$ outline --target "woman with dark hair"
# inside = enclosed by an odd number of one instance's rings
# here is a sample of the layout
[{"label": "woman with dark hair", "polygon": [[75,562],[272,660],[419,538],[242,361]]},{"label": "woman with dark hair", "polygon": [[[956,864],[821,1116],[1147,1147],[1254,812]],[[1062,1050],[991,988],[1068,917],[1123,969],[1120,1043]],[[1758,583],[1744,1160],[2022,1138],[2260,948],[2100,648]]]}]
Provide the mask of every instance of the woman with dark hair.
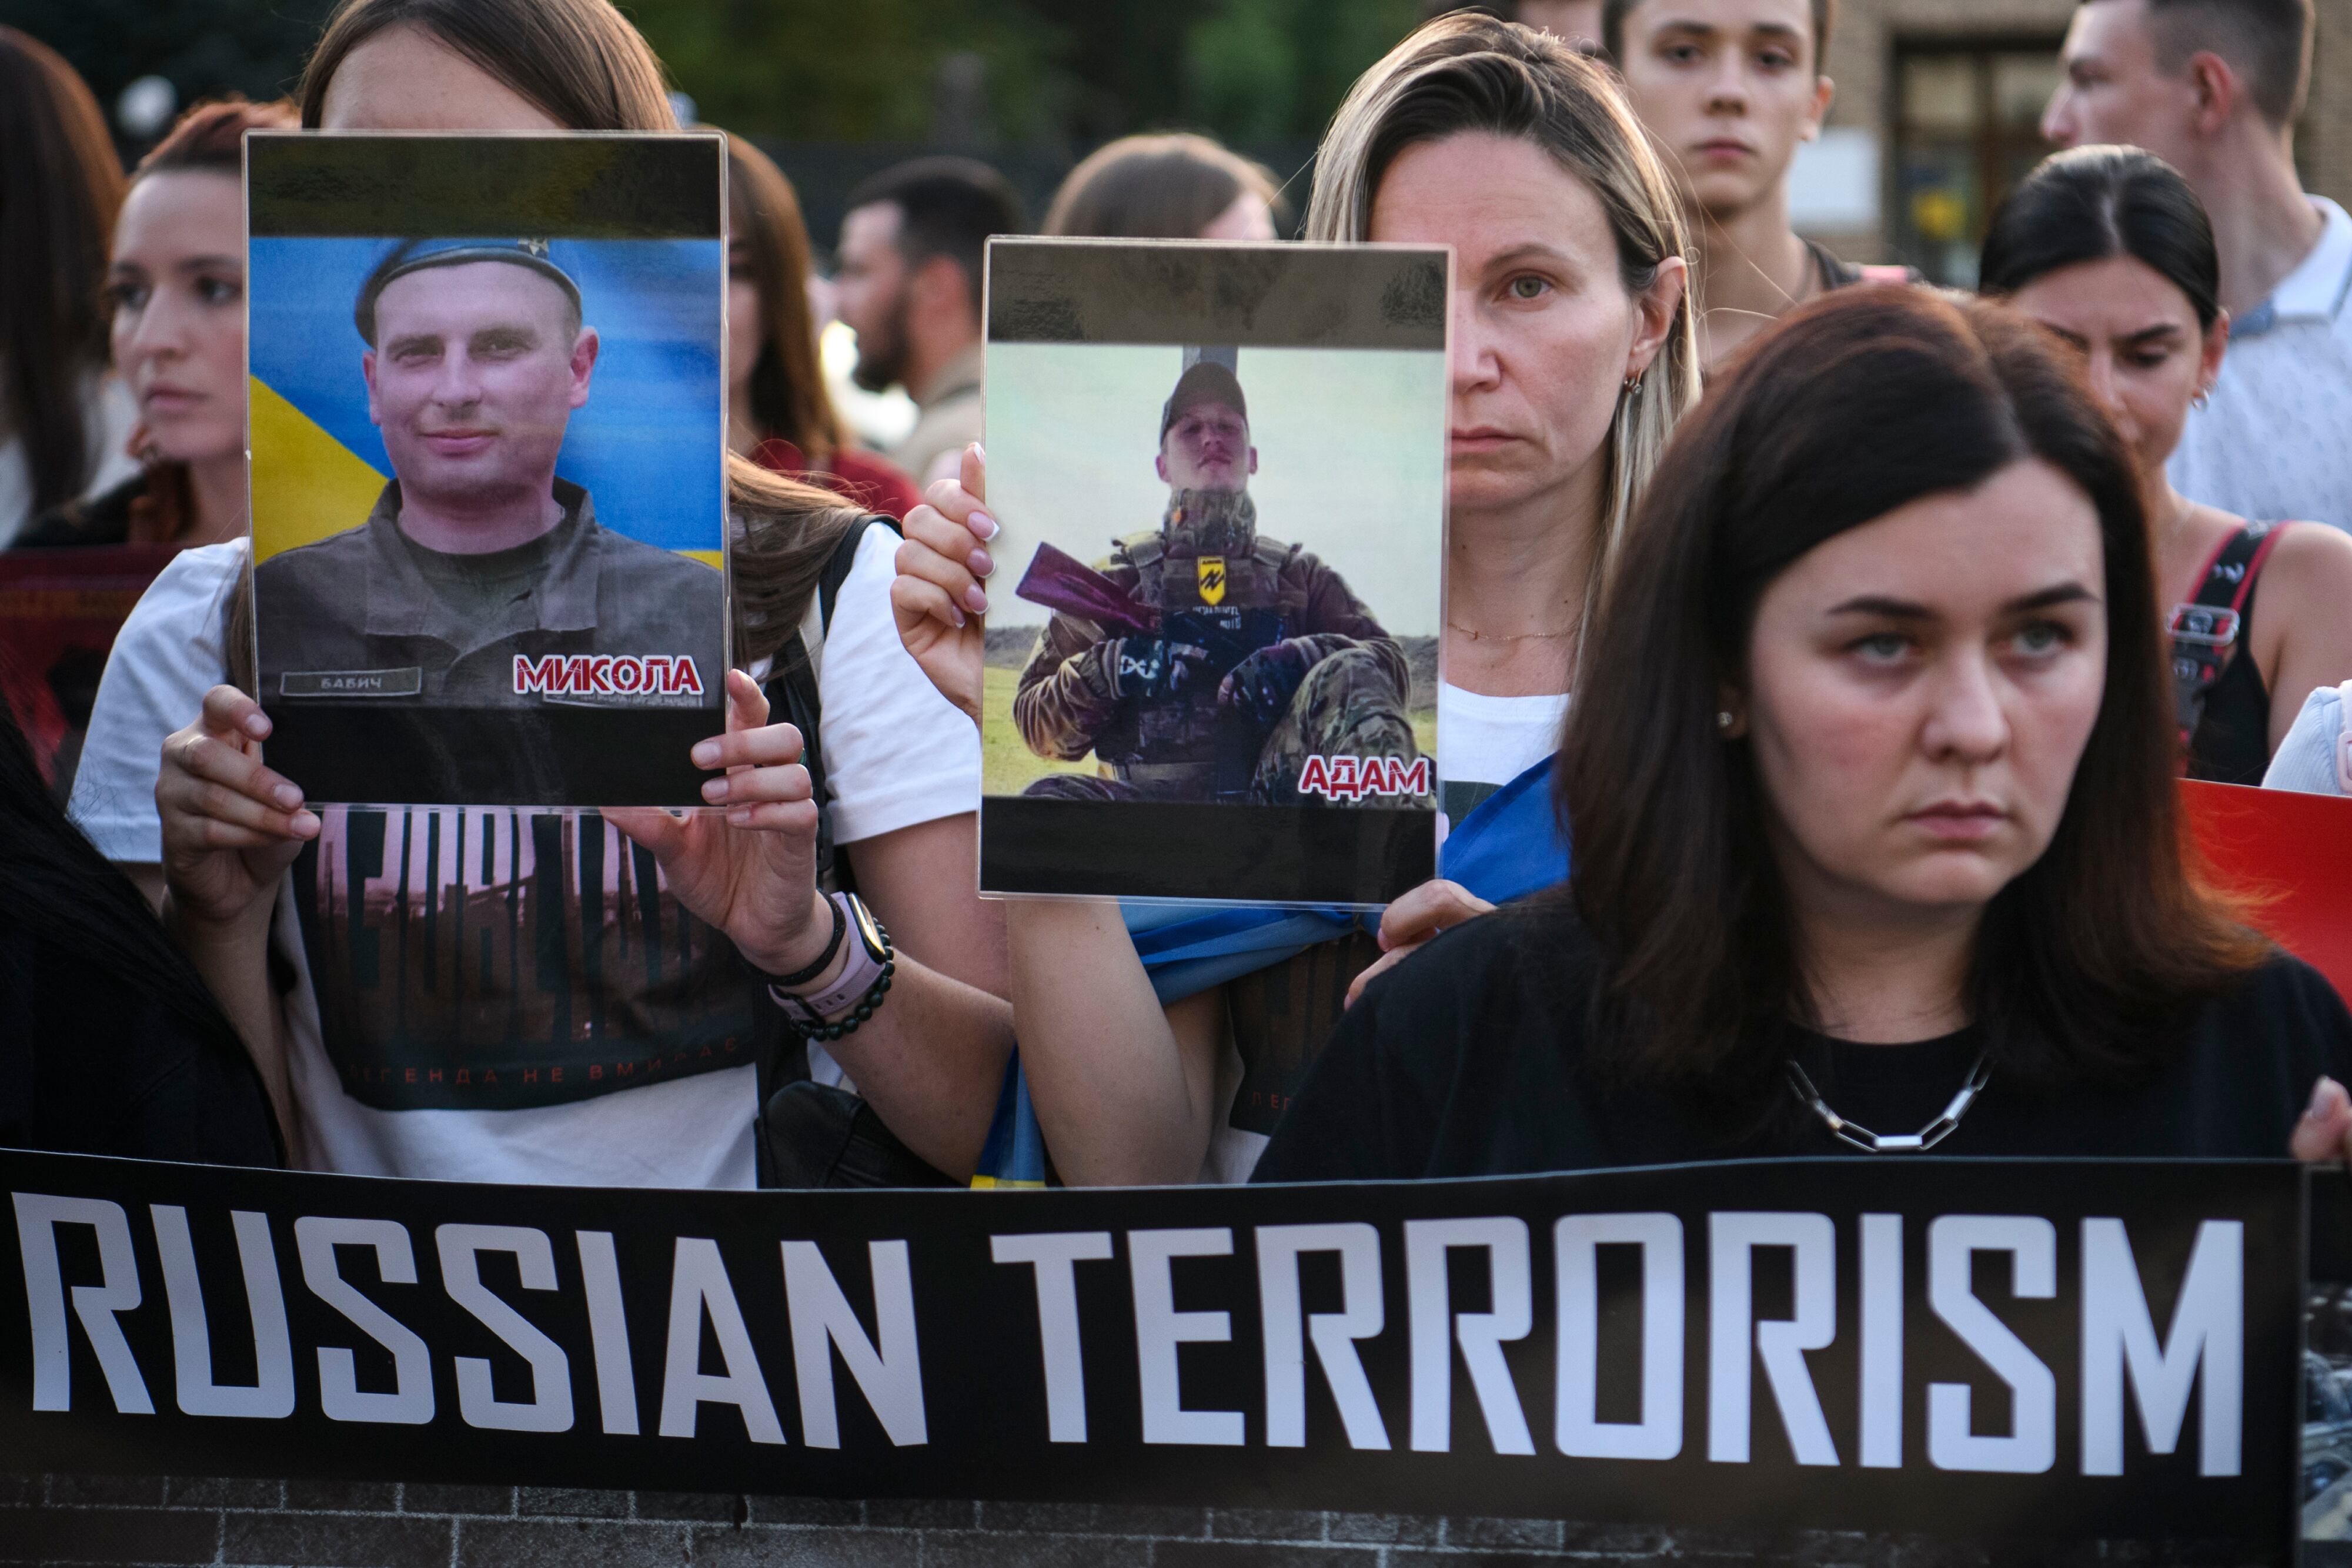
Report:
[{"label": "woman with dark hair", "polygon": [[[164,866],[174,926],[193,949],[237,955],[235,984],[215,981],[234,1019],[289,1075],[302,1164],[343,1171],[463,1179],[708,1186],[825,1180],[845,1141],[761,1135],[768,1089],[811,1082],[856,1105],[857,1133],[879,1118],[908,1166],[955,1172],[976,1159],[1009,1048],[1009,1010],[982,990],[1004,984],[993,907],[977,901],[971,784],[978,741],[899,647],[888,601],[894,535],[824,491],[730,457],[736,670],[728,675],[727,731],[693,747],[709,811],[682,821],[658,810],[538,813],[530,828],[503,808],[310,809],[299,781],[269,770],[258,753],[270,722],[229,673],[251,657],[241,542],[178,557],[187,593],[126,623],[102,686],[75,800],[109,859]],[[349,0],[330,21],[299,91],[306,124],[328,131],[675,131],[657,62],[607,0]],[[845,940],[851,878],[898,946],[891,973],[866,939]],[[518,961],[506,916],[440,921],[439,911],[533,909],[543,959]],[[981,1025],[937,1047],[928,1020],[950,1004]],[[290,991],[268,987],[272,947],[294,979]],[[398,921],[413,940],[383,941],[376,919]],[[614,944],[660,932],[621,962]],[[498,1092],[467,1068],[497,1064]]]},{"label": "woman with dark hair", "polygon": [[1269,170],[1206,137],[1190,133],[1126,136],[1105,145],[1086,158],[1064,179],[1048,209],[1043,231],[1045,235],[1109,238],[1194,238],[1233,242],[1270,241],[1278,237],[1273,218],[1281,193]]},{"label": "woman with dark hair", "polygon": [[272,1097],[246,1047],[190,961],[168,939],[137,890],[105,862],[52,801],[22,732],[0,704],[0,1146],[204,1163],[277,1166],[284,1159]]},{"label": "woman with dark hair", "polygon": [[104,292],[110,312],[113,363],[136,398],[141,420],[128,444],[142,465],[140,472],[98,495],[50,509],[18,538],[17,548],[155,542],[198,547],[240,537],[248,526],[246,465],[245,257],[242,139],[247,130],[289,129],[296,123],[291,107],[231,99],[191,108],[137,167],[117,224]]},{"label": "woman with dark hair", "polygon": [[1684,423],[1626,538],[1562,743],[1558,808],[1575,824],[1578,861],[1567,889],[1451,931],[1370,988],[1342,1022],[1257,1168],[1263,1180],[1458,1176],[1793,1153],[1920,1150],[1968,1155],[2341,1156],[2352,1130],[2352,1017],[2321,977],[2243,929],[2184,862],[2172,775],[2175,744],[2136,461],[2048,336],[2002,308],[1892,289],[1847,292],[1799,308],[1758,342]]},{"label": "woman with dark hair", "polygon": [[2189,183],[2158,158],[2134,148],[2091,146],[2053,155],[2016,187],[1993,217],[1982,251],[1981,287],[2051,329],[2083,357],[2092,390],[2123,434],[2144,487],[2158,568],[2158,615],[2173,644],[2176,706],[2189,777],[2257,785],[2308,695],[2352,677],[2352,538],[2331,528],[2242,518],[2178,494],[2166,472],[2193,402],[2201,402],[2220,373],[2231,327],[2219,304],[2218,258],[2208,218]]},{"label": "woman with dark hair", "polygon": [[135,417],[121,386],[105,374],[106,323],[99,298],[109,241],[123,195],[123,181],[102,114],[85,83],[56,52],[17,30],[0,26],[0,547],[5,547],[36,514],[96,488],[116,484],[132,466],[121,449]]},{"label": "woman with dark hair", "polygon": [[730,450],[764,468],[831,489],[868,510],[900,520],[921,498],[914,481],[893,464],[853,446],[824,382],[810,298],[810,245],[795,192],[782,172],[748,140],[729,137],[729,443]]}]

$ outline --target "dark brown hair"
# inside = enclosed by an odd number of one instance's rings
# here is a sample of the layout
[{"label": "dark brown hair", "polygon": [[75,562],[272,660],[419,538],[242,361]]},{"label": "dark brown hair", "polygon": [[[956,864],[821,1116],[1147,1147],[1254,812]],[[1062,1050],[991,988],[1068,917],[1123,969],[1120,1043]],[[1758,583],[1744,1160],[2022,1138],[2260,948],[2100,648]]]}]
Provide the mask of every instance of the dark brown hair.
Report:
[{"label": "dark brown hair", "polygon": [[[303,74],[299,94],[304,127],[318,128],[334,72],[353,49],[379,33],[402,25],[416,27],[467,59],[572,131],[666,131],[677,129],[658,61],[640,34],[607,0],[347,0],[330,19]],[[826,563],[857,514],[830,491],[772,473],[730,453],[725,460],[728,509],[742,528],[730,546],[736,657],[747,664],[776,653],[796,629]],[[250,595],[238,596],[227,633],[233,679],[251,689]]]},{"label": "dark brown hair", "polygon": [[320,127],[327,89],[336,71],[351,52],[380,33],[404,26],[417,28],[481,68],[568,129],[578,131],[663,131],[677,129],[658,61],[635,27],[606,0],[349,0],[332,15],[304,69],[299,94],[304,128]]},{"label": "dark brown hair", "polygon": [[[131,176],[132,184],[153,174],[186,172],[212,172],[242,182],[242,137],[247,130],[292,129],[299,122],[295,110],[288,99],[257,105],[235,95],[193,106],[184,112],[163,140],[143,157]],[[128,538],[136,542],[169,542],[181,537],[195,517],[193,488],[185,464],[154,459],[145,452],[144,428],[132,436],[145,468],[144,485],[128,506]],[[241,201],[241,192],[224,198]]]},{"label": "dark brown hair", "polygon": [[1628,532],[1563,737],[1556,803],[1574,827],[1573,904],[1604,955],[1595,1000],[1607,1063],[1633,1076],[1764,1104],[1782,1051],[1756,1049],[1812,1016],[1766,829],[1768,805],[1746,742],[1723,740],[1715,720],[1721,688],[1743,685],[1755,609],[1769,583],[1809,550],[1924,497],[1971,490],[2013,462],[2039,458],[2068,476],[2097,509],[2105,561],[2108,653],[2102,705],[2048,852],[1991,901],[1977,944],[1969,999],[1995,1058],[2017,1081],[2048,1083],[2128,1074],[2152,1061],[2163,1021],[2184,1002],[2218,993],[2266,952],[2184,864],[2174,780],[2177,745],[2143,507],[2131,459],[2062,348],[2020,316],[1987,302],[1952,303],[1916,289],[1843,290],[1793,311],[1751,347],[1683,423]]},{"label": "dark brown hair", "polygon": [[729,136],[729,224],[730,243],[742,245],[759,298],[761,325],[760,353],[751,376],[750,394],[759,437],[782,437],[799,448],[807,467],[824,469],[844,443],[843,426],[822,379],[814,320],[806,291],[811,270],[810,243],[796,193],[787,177],[765,154],[745,139]]},{"label": "dark brown hair", "polygon": [[106,363],[106,322],[99,290],[125,183],[101,112],[88,88],[60,56],[20,31],[0,26],[0,438],[18,437],[31,486],[31,515],[74,497],[98,465],[97,432],[86,424],[85,379]]},{"label": "dark brown hair", "polygon": [[1255,193],[1273,210],[1281,203],[1279,187],[1269,171],[1202,135],[1182,133],[1129,136],[1108,143],[1086,158],[1064,179],[1049,207],[1042,232],[1049,235],[1113,238],[1195,238],[1245,193]]},{"label": "dark brown hair", "polygon": [[[1601,18],[1602,45],[1610,58],[1622,64],[1624,22],[1645,0],[1605,0]],[[1836,22],[1837,0],[1810,0],[1814,68],[1817,75],[1825,70],[1824,61]]]}]

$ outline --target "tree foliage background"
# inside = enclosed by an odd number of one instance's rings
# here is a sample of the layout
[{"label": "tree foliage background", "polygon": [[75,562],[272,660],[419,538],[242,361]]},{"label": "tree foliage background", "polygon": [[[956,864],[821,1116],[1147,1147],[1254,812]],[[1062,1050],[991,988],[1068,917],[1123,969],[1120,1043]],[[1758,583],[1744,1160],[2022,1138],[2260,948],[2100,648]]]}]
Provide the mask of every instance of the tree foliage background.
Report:
[{"label": "tree foliage background", "polygon": [[[1308,140],[1317,134],[1354,76],[1412,27],[1419,0],[621,0],[706,119],[740,131],[791,141],[948,142],[1070,152],[1131,131],[1180,126],[1208,131],[1244,146]],[[170,78],[184,100],[229,89],[264,97],[289,89],[332,0],[0,0],[0,19],[59,48],[110,107],[124,84],[150,73]]]}]

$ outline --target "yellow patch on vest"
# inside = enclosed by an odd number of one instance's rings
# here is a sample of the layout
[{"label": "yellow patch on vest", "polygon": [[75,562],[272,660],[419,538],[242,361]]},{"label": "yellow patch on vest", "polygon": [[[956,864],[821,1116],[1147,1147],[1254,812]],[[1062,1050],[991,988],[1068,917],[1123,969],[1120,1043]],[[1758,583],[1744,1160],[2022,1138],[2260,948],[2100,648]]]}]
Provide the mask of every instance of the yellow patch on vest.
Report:
[{"label": "yellow patch on vest", "polygon": [[1227,581],[1226,561],[1221,555],[1198,557],[1196,566],[1199,597],[1203,603],[1213,605],[1220,603],[1225,595]]}]

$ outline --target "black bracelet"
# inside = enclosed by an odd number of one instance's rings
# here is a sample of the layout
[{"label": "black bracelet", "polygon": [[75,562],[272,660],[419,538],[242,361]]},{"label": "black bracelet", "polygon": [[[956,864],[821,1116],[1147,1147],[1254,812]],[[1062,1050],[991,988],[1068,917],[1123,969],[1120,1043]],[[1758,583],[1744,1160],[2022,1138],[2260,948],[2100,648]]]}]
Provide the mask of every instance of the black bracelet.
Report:
[{"label": "black bracelet", "polygon": [[786,988],[807,983],[821,974],[830,966],[839,951],[847,928],[847,920],[840,904],[828,896],[825,901],[833,920],[830,938],[820,956],[808,966],[786,975],[775,975],[760,968],[756,964],[751,966],[771,987]]},{"label": "black bracelet", "polygon": [[877,1011],[891,987],[895,970],[895,949],[886,927],[877,918],[872,922],[882,941],[883,961],[879,975],[851,1012],[837,1023],[818,1023],[803,1020],[788,1009],[782,1010],[786,1024],[806,1040],[834,1041],[854,1032]]},{"label": "black bracelet", "polygon": [[855,1031],[873,1015],[890,988],[895,969],[895,957],[887,960],[877,980],[853,1011],[839,1022],[812,1027],[786,1013],[787,1020],[803,1038],[822,1041],[836,1040]]}]

